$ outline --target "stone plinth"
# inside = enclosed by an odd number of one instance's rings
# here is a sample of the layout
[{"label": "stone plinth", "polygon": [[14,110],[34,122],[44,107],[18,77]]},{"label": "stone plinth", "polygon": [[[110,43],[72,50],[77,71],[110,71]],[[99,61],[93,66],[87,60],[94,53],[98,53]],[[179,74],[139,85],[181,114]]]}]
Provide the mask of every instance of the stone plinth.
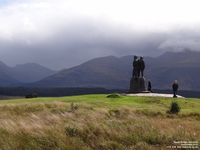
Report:
[{"label": "stone plinth", "polygon": [[130,88],[128,92],[129,93],[148,93],[148,91],[146,91],[145,77],[144,79],[144,77],[140,77],[138,78],[132,77],[130,81]]}]

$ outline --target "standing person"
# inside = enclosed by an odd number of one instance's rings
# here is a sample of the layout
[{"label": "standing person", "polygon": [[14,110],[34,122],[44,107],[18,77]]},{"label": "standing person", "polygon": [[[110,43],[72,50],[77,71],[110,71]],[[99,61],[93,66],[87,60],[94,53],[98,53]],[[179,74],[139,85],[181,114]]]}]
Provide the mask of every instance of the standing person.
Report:
[{"label": "standing person", "polygon": [[173,98],[177,98],[177,94],[176,96],[177,92],[179,86],[177,80],[175,80],[172,86],[173,90]]},{"label": "standing person", "polygon": [[148,92],[149,90],[152,94],[153,93],[151,89],[152,88],[150,78],[148,81]]}]

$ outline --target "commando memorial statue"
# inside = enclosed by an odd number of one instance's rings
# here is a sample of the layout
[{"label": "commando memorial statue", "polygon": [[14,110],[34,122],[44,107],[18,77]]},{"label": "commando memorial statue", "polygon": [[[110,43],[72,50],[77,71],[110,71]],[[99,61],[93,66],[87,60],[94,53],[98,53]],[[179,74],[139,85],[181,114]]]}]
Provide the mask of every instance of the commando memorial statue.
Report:
[{"label": "commando memorial statue", "polygon": [[144,78],[145,60],[144,62],[143,57],[140,57],[139,61],[137,56],[134,56],[133,64],[133,68],[132,75],[130,82],[130,88],[128,92],[129,93],[144,93],[148,92],[146,90],[145,78]]}]

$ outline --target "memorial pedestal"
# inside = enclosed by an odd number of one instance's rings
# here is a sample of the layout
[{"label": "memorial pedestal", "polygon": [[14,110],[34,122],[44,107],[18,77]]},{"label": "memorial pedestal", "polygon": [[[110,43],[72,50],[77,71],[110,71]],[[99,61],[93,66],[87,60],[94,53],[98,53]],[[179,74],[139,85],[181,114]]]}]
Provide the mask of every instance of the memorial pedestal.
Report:
[{"label": "memorial pedestal", "polygon": [[137,77],[132,77],[130,81],[130,88],[128,92],[129,93],[149,93],[149,91],[146,91],[146,89],[145,78],[143,77],[135,78]]}]

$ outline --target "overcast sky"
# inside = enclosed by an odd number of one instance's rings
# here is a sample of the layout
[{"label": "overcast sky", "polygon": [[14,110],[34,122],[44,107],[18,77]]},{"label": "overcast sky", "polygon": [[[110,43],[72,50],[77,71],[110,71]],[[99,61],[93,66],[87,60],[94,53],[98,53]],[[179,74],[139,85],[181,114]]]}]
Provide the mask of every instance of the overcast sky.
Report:
[{"label": "overcast sky", "polygon": [[93,58],[104,56],[113,55],[119,57],[127,55],[132,55],[151,56],[155,57],[167,51],[181,51],[185,49],[200,51],[200,8],[200,0],[0,0],[0,60],[11,67],[17,64],[32,63],[37,63],[54,70],[72,67],[80,64]]}]

